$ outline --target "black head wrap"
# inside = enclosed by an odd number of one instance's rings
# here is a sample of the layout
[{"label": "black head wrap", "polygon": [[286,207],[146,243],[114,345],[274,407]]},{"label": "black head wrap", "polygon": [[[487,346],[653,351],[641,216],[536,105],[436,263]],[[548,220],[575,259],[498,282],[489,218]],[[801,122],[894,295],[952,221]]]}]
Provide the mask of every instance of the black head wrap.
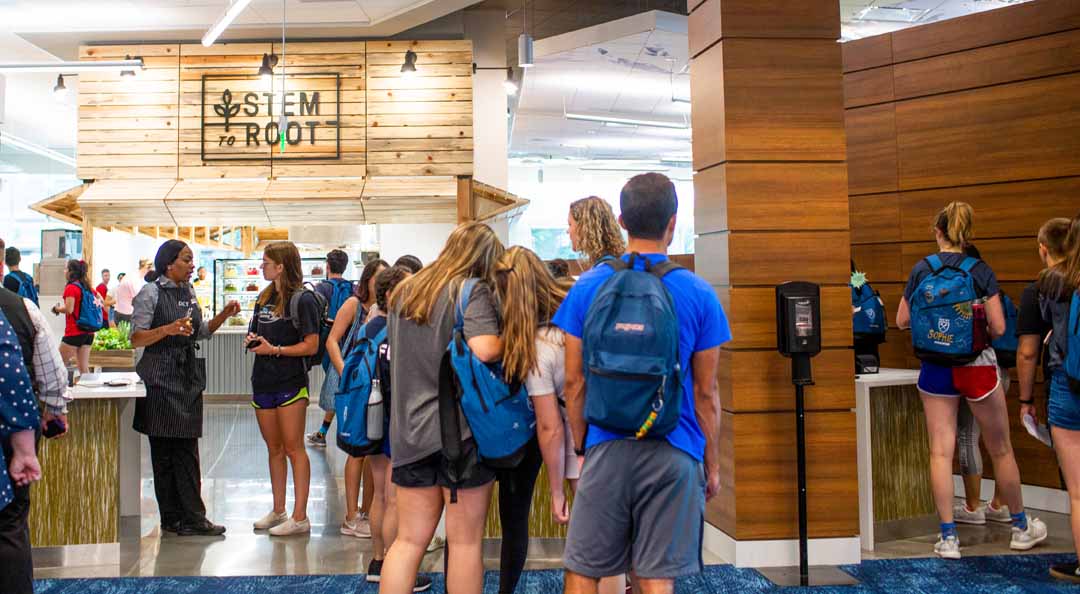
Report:
[{"label": "black head wrap", "polygon": [[158,276],[164,276],[169,265],[175,262],[179,256],[180,252],[188,245],[184,242],[179,240],[171,239],[160,246],[154,260],[155,271]]}]

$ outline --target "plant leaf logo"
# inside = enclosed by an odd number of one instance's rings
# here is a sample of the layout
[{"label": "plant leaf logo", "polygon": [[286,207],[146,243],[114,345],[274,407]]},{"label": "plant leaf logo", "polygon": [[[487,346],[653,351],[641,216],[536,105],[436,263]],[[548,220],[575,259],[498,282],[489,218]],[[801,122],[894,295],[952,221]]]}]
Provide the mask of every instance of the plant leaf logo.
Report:
[{"label": "plant leaf logo", "polygon": [[241,108],[239,103],[232,103],[232,95],[230,90],[226,89],[222,94],[222,99],[220,104],[214,105],[214,110],[216,114],[224,119],[224,132],[230,132],[230,119],[238,114]]}]

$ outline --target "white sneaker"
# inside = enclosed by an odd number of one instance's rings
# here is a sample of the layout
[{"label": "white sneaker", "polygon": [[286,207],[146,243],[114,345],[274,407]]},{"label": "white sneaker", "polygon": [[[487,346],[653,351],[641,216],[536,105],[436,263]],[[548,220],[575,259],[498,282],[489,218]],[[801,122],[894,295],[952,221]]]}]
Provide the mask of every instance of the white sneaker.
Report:
[{"label": "white sneaker", "polygon": [[347,520],[343,523],[340,530],[343,535],[364,539],[371,538],[371,530],[369,520],[362,514],[358,514],[351,522]]},{"label": "white sneaker", "polygon": [[271,536],[290,536],[310,533],[311,526],[308,519],[298,522],[290,517],[284,522],[268,531]]},{"label": "white sneaker", "polygon": [[954,506],[954,522],[958,523],[980,525],[985,525],[987,520],[986,507],[981,504],[974,512],[968,509],[966,503],[959,503]]},{"label": "white sneaker", "polygon": [[959,541],[956,536],[951,536],[947,538],[939,538],[939,540],[934,546],[934,551],[940,558],[959,560],[961,557]]},{"label": "white sneaker", "polygon": [[277,514],[272,511],[253,524],[254,530],[268,530],[286,522],[289,518],[288,514],[284,512]]},{"label": "white sneaker", "polygon": [[1031,549],[1046,539],[1048,535],[1046,524],[1037,518],[1029,517],[1027,521],[1027,530],[1021,530],[1016,527],[1012,527],[1012,535],[1010,545],[1010,549],[1023,551]]},{"label": "white sneaker", "polygon": [[987,505],[985,509],[985,514],[986,520],[1006,524],[1011,524],[1011,515],[1008,506],[1004,505],[995,511],[990,505]]}]

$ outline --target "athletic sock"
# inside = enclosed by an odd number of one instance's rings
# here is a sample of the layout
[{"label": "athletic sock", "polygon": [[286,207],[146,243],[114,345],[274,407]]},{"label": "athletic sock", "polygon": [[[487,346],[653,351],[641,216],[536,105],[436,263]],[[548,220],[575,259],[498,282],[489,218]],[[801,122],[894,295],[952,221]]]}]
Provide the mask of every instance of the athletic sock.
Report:
[{"label": "athletic sock", "polygon": [[1011,514],[1012,526],[1026,532],[1028,526],[1026,514],[1023,510],[1022,512]]},{"label": "athletic sock", "polygon": [[324,421],[321,426],[318,432],[322,435],[326,435],[328,432],[331,423],[330,422]]},{"label": "athletic sock", "polygon": [[943,540],[949,537],[957,537],[957,533],[956,526],[955,522],[950,522],[946,523],[940,523],[941,537]]}]

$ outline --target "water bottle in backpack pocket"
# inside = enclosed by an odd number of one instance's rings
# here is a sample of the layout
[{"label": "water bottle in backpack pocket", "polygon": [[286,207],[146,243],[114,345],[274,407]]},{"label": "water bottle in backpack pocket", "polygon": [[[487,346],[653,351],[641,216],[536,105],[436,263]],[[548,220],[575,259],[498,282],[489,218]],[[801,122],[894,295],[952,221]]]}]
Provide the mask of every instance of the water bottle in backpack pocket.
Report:
[{"label": "water bottle in backpack pocket", "polygon": [[662,280],[665,275],[681,268],[668,260],[652,266],[645,258],[646,271],[632,269],[634,262],[643,256],[633,253],[629,264],[617,259],[604,262],[616,272],[599,287],[587,312],[582,336],[586,386],[585,416],[589,423],[613,432],[632,435],[639,439],[665,436],[678,426],[682,401],[682,373],[679,356],[679,328],[673,300]]},{"label": "water bottle in backpack pocket", "polygon": [[1066,351],[1063,369],[1067,377],[1071,393],[1075,396],[1080,397],[1080,291],[1073,293],[1071,303],[1067,329]]},{"label": "water bottle in backpack pocket", "polygon": [[[383,428],[382,418],[385,418],[384,403],[377,375],[378,346],[385,340],[387,331],[385,327],[373,338],[364,337],[364,326],[356,334],[362,337],[353,342],[350,338],[348,353],[345,359],[334,402],[334,407],[337,418],[337,442],[353,450],[360,450],[360,455],[373,455],[382,452]],[[369,418],[377,418],[380,424],[376,427],[369,426]],[[368,411],[375,407],[378,411]]]},{"label": "water bottle in backpack pocket", "polygon": [[981,332],[985,335],[985,329],[976,328],[974,305],[978,298],[970,271],[979,262],[975,258],[966,257],[959,267],[945,266],[936,254],[925,258],[931,270],[920,282],[913,293],[910,305],[912,338],[916,356],[921,360],[944,366],[960,366],[974,361],[982,351],[979,338]]},{"label": "water bottle in backpack pocket", "polygon": [[1018,345],[1017,330],[1018,312],[1013,302],[1005,293],[1001,292],[1000,297],[1006,324],[1005,331],[1003,335],[991,341],[991,346],[994,348],[999,367],[1009,369],[1016,367],[1016,356]]},{"label": "water bottle in backpack pocket", "polygon": [[104,327],[104,322],[102,309],[97,300],[94,291],[77,283],[69,283],[76,285],[80,290],[79,311],[76,321],[76,327],[83,332],[96,332],[100,330]]},{"label": "water bottle in backpack pocket", "polygon": [[466,279],[455,307],[455,327],[440,368],[439,411],[444,453],[453,466],[459,463],[464,452],[458,420],[458,409],[464,415],[482,461],[491,468],[504,469],[516,467],[524,457],[527,445],[535,434],[535,413],[523,383],[517,381],[506,383],[501,363],[486,363],[477,358],[469,348],[463,332],[465,311],[472,291],[478,281],[474,279]]}]

